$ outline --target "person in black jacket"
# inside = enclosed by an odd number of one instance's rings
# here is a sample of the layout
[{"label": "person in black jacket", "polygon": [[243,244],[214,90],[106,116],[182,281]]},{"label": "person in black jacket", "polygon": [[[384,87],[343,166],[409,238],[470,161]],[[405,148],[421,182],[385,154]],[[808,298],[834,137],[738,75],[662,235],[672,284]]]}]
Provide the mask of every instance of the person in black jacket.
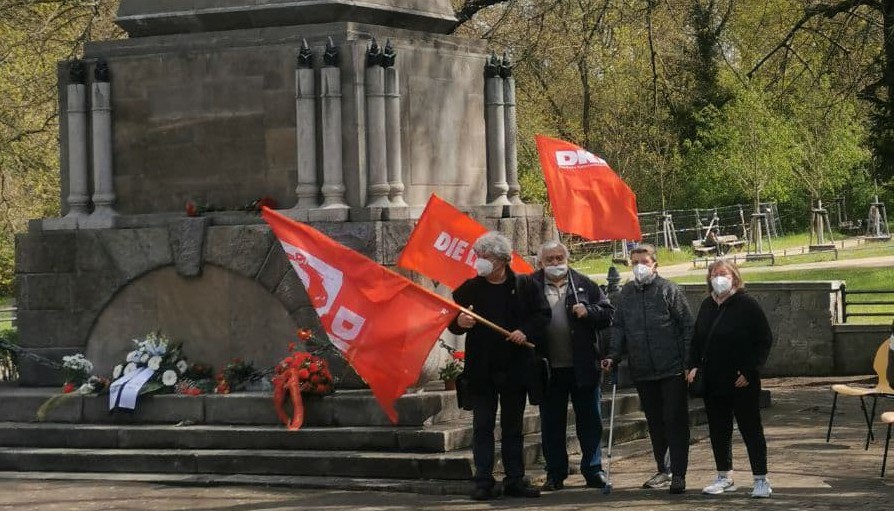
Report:
[{"label": "person in black jacket", "polygon": [[[634,280],[625,284],[613,300],[616,308],[609,353],[602,363],[607,370],[623,358],[627,357],[630,375],[635,385],[647,422],[657,468],[657,473],[643,484],[643,488],[668,488],[670,493],[679,494],[685,492],[685,477],[688,468],[689,436],[688,400],[685,363],[692,332],[692,318],[687,299],[678,285],[658,275],[656,254],[653,246],[642,244],[631,251]],[[670,455],[670,466],[665,462],[668,451]]]},{"label": "person in black jacket", "polygon": [[453,298],[460,305],[511,332],[508,338],[464,313],[460,313],[448,329],[455,334],[466,334],[464,376],[467,380],[473,415],[473,455],[476,472],[474,476],[475,488],[472,497],[477,500],[487,500],[498,497],[500,492],[493,477],[495,442],[494,432],[498,402],[501,410],[500,418],[503,468],[505,473],[502,490],[506,496],[539,497],[541,493],[526,482],[523,455],[523,417],[527,395],[534,390],[539,381],[534,351],[522,344],[538,343],[550,318],[550,310],[542,289],[530,276],[517,275],[508,267],[512,256],[511,244],[507,238],[496,232],[490,232],[481,236],[472,247],[477,257],[475,264],[478,276],[468,280],[454,291]]},{"label": "person in black jacket", "polygon": [[556,240],[542,244],[538,252],[540,269],[531,277],[544,288],[545,295],[551,307],[551,320],[546,329],[545,342],[538,343],[537,348],[550,364],[550,380],[540,407],[542,446],[546,465],[547,479],[542,488],[545,492],[562,489],[569,470],[569,463],[566,445],[568,401],[570,397],[575,414],[577,436],[581,450],[580,470],[589,487],[603,488],[607,483],[602,469],[600,444],[602,435],[599,355],[598,348],[598,330],[610,326],[614,310],[602,290],[586,276],[568,268],[568,249]]},{"label": "person in black jacket", "polygon": [[704,402],[709,424],[709,431],[717,472],[714,482],[704,488],[703,493],[715,495],[736,490],[732,474],[732,458],[731,443],[734,416],[745,443],[754,479],[752,497],[763,498],[770,497],[772,490],[767,479],[767,448],[762,425],[759,403],[761,386],[760,370],[767,360],[772,343],[772,333],[765,315],[757,301],[745,293],[740,273],[734,263],[722,259],[710,264],[707,279],[710,294],[701,304],[695,325],[689,356],[689,373],[686,377],[691,383],[700,371],[705,384]]}]

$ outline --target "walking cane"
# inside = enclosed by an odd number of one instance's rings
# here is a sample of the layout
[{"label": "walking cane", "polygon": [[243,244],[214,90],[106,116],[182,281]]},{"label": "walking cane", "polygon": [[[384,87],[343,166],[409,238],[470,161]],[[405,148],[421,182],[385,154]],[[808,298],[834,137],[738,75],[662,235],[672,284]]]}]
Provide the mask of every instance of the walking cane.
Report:
[{"label": "walking cane", "polygon": [[610,379],[612,386],[611,408],[610,415],[609,435],[607,455],[606,458],[606,484],[603,490],[603,494],[610,494],[612,490],[611,473],[612,450],[613,442],[613,430],[615,410],[616,394],[618,379],[618,372],[616,367],[610,371]]}]

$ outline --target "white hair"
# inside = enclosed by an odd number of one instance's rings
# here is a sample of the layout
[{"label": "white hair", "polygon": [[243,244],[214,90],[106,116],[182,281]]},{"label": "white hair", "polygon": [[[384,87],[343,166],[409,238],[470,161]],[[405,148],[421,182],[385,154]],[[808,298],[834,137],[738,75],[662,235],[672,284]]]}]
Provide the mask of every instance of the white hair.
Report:
[{"label": "white hair", "polygon": [[512,257],[512,249],[510,240],[506,237],[498,232],[494,231],[489,231],[477,239],[472,248],[478,257],[495,257],[506,261],[510,261]]},{"label": "white hair", "polygon": [[539,248],[537,255],[539,260],[542,260],[545,252],[549,250],[553,250],[559,248],[562,250],[567,260],[570,256],[570,253],[568,249],[565,245],[560,242],[555,240],[551,240],[543,243]]}]

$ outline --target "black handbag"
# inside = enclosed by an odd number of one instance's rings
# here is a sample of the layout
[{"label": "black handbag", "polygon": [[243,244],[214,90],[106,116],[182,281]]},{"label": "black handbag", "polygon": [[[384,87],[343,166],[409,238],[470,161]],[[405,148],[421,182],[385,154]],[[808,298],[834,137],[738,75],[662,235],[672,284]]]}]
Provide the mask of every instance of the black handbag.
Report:
[{"label": "black handbag", "polygon": [[726,308],[721,308],[720,312],[712,324],[707,336],[703,353],[700,361],[700,365],[693,380],[689,385],[688,390],[690,396],[694,398],[703,398],[707,391],[704,373],[705,364],[707,359],[707,351],[714,331],[725,309]]}]

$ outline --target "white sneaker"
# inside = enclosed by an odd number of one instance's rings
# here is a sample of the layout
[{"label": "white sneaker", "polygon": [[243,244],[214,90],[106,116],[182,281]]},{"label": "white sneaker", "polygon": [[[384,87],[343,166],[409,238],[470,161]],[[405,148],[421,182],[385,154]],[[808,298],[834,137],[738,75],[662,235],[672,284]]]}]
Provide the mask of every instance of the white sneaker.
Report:
[{"label": "white sneaker", "polygon": [[737,489],[732,478],[718,475],[713,482],[702,490],[702,494],[715,495],[723,494],[725,492],[735,492]]},{"label": "white sneaker", "polygon": [[769,498],[772,493],[772,489],[769,480],[765,479],[758,479],[754,481],[754,487],[750,497],[755,498]]},{"label": "white sneaker", "polygon": [[657,472],[657,473],[644,483],[643,482],[642,489],[657,489],[666,488],[670,486],[671,482],[671,475],[661,472]]}]

